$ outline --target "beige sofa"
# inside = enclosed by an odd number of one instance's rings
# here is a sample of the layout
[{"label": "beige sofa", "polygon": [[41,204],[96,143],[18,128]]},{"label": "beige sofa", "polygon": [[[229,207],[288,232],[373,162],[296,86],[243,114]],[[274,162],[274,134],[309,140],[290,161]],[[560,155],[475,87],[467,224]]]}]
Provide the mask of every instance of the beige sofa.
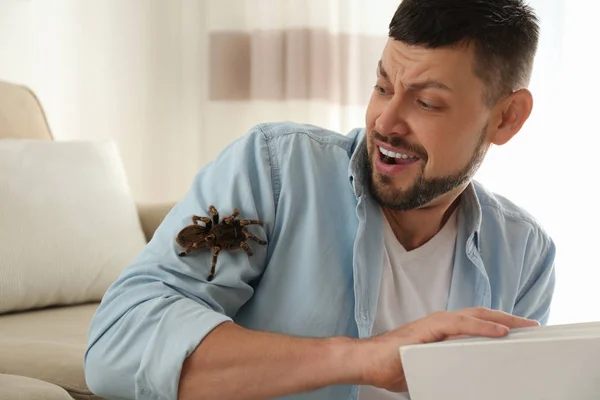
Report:
[{"label": "beige sofa", "polygon": [[[90,392],[85,382],[83,366],[83,357],[86,345],[89,324],[98,304],[94,303],[50,308],[0,315],[0,400],[28,400],[99,399]],[[0,81],[0,139],[13,138],[48,140],[53,140],[43,109],[36,96],[28,89],[22,86]],[[139,204],[138,209],[139,218],[147,241],[156,229],[173,204]]]}]

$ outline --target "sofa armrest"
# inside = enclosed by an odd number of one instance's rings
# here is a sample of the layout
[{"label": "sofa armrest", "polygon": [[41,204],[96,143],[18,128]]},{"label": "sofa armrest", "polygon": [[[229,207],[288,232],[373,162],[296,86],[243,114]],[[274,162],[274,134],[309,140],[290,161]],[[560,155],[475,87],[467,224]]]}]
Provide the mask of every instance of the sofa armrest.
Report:
[{"label": "sofa armrest", "polygon": [[150,241],[155,231],[172,208],[174,207],[175,203],[138,203],[137,206],[140,222],[147,241]]}]

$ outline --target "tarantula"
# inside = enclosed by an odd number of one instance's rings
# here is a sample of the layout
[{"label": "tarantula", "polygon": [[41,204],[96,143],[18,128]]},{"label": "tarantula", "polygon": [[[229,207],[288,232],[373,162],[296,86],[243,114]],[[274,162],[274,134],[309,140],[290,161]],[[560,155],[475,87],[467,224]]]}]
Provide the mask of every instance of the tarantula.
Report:
[{"label": "tarantula", "polygon": [[[234,209],[232,214],[224,219],[220,222],[219,213],[215,207],[211,205],[208,210],[212,218],[192,215],[192,224],[185,227],[177,234],[175,241],[184,251],[178,254],[180,257],[188,255],[190,252],[204,248],[210,248],[213,254],[211,270],[207,280],[212,282],[215,272],[217,259],[220,251],[223,249],[231,251],[244,250],[248,256],[254,255],[246,240],[252,240],[261,245],[268,244],[251,233],[247,231],[246,225],[258,224],[262,226],[261,220],[236,219],[240,212],[238,209]],[[202,222],[206,225],[199,225],[198,222]]]}]

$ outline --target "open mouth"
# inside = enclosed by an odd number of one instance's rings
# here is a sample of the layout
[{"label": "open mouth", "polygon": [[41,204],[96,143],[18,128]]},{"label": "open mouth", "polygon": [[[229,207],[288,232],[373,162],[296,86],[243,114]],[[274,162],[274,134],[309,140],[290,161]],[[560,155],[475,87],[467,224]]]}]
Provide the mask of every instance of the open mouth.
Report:
[{"label": "open mouth", "polygon": [[419,160],[419,157],[410,154],[395,152],[386,149],[382,147],[378,146],[379,151],[382,162],[389,165],[405,165],[413,163]]}]

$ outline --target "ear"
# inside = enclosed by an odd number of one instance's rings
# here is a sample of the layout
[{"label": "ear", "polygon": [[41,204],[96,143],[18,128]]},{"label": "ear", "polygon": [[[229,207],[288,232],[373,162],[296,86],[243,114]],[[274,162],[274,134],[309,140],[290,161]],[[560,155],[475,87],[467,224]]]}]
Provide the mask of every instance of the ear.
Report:
[{"label": "ear", "polygon": [[526,89],[521,89],[514,92],[505,99],[500,102],[495,127],[495,131],[491,138],[491,143],[500,146],[505,144],[515,136],[520,130],[531,114],[533,106],[533,97],[530,91]]}]

